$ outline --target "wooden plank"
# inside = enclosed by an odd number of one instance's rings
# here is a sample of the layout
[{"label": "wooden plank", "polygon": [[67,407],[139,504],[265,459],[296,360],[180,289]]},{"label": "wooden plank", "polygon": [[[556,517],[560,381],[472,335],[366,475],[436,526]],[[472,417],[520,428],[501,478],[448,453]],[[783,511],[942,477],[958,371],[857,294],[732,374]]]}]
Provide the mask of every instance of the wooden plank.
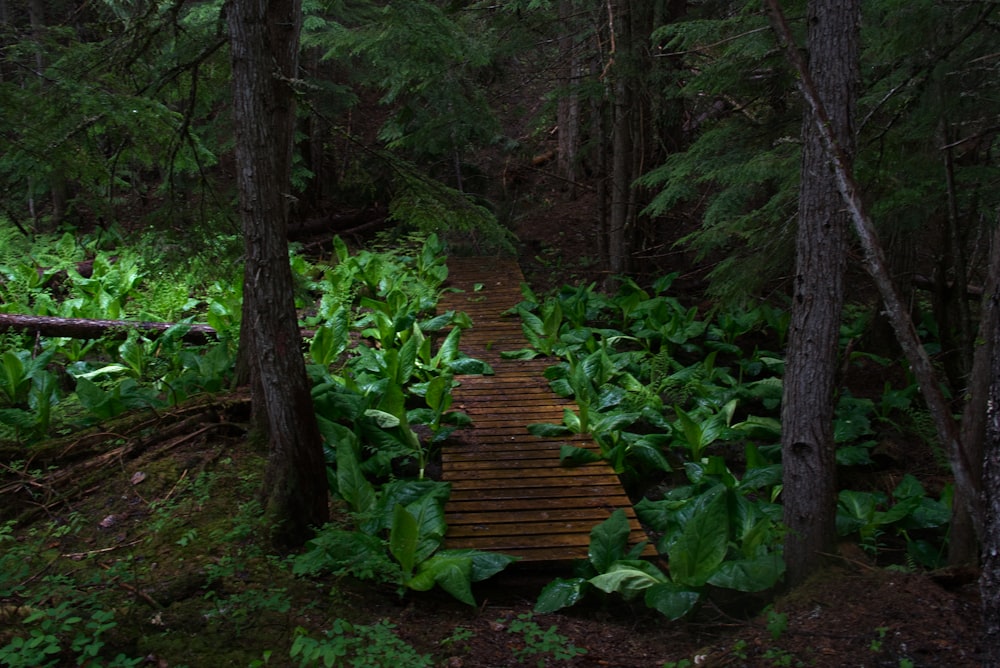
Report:
[{"label": "wooden plank", "polygon": [[621,498],[610,497],[606,498],[586,497],[569,498],[565,497],[558,497],[543,499],[528,499],[484,500],[478,497],[473,497],[465,500],[453,499],[449,501],[448,507],[449,517],[451,512],[460,513],[475,513],[484,512],[508,515],[511,522],[521,521],[526,517],[530,517],[528,511],[539,515],[555,510],[599,508],[606,510],[609,516],[616,507],[615,501],[621,500]]},{"label": "wooden plank", "polygon": [[[607,519],[612,512],[606,508],[593,507],[587,508],[572,507],[568,508],[560,508],[537,512],[534,516],[533,521],[529,522],[533,527],[535,523],[547,520],[563,521],[570,520],[589,520],[590,528]],[[453,512],[449,513],[450,526],[459,526],[489,523],[496,525],[510,524],[516,527],[525,525],[520,516],[509,512],[471,512]]]},{"label": "wooden plank", "polygon": [[[441,309],[463,310],[473,318],[473,327],[464,331],[459,347],[467,354],[488,361],[496,373],[488,376],[460,376],[453,392],[453,408],[466,412],[474,423],[453,433],[442,449],[443,478],[452,484],[452,494],[445,511],[449,529],[445,545],[450,548],[471,548],[504,552],[530,562],[560,562],[587,557],[591,529],[618,509],[624,509],[632,530],[629,541],[634,545],[647,539],[614,471],[604,462],[575,467],[562,466],[558,454],[563,444],[599,449],[588,435],[572,434],[554,438],[533,436],[527,426],[536,423],[561,423],[565,409],[576,410],[573,400],[554,394],[544,373],[557,359],[540,357],[530,360],[502,360],[500,350],[517,350],[527,346],[519,318],[504,313],[523,300],[520,288],[523,278],[515,261],[508,258],[453,258],[449,260],[450,284],[464,292],[449,292],[442,300]],[[656,553],[650,546],[645,554],[652,557]]]}]

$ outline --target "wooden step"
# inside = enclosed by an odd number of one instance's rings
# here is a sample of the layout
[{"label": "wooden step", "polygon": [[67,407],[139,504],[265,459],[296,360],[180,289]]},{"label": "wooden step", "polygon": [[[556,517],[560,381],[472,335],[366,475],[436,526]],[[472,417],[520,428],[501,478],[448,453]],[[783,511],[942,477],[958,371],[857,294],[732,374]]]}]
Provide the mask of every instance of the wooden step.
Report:
[{"label": "wooden step", "polygon": [[[446,293],[439,306],[439,311],[462,310],[473,318],[473,327],[463,332],[460,348],[465,354],[485,360],[494,368],[494,376],[458,376],[459,385],[453,390],[453,407],[470,415],[473,425],[456,431],[442,447],[443,479],[451,483],[453,492],[445,510],[449,529],[444,546],[455,549],[471,548],[505,553],[531,563],[562,562],[587,558],[591,530],[618,509],[625,511],[631,528],[629,545],[636,545],[648,540],[614,470],[603,461],[575,467],[560,465],[559,452],[563,444],[600,451],[589,436],[576,434],[557,437],[536,437],[527,430],[530,424],[544,422],[561,423],[565,408],[575,410],[575,403],[552,392],[543,373],[556,359],[502,360],[500,352],[528,347],[518,317],[505,314],[522,300],[520,286],[524,279],[515,259],[492,257],[488,258],[453,258],[449,260],[449,285],[458,290]],[[655,557],[655,549],[648,543],[643,556]]]}]

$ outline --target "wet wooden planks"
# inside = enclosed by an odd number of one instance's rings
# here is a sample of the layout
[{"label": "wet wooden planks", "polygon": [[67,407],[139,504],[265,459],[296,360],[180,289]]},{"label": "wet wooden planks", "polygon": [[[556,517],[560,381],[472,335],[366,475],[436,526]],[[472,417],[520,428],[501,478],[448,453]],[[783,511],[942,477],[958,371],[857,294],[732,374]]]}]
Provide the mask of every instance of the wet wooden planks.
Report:
[{"label": "wet wooden planks", "polygon": [[[492,376],[462,376],[454,394],[453,408],[466,412],[473,420],[473,426],[454,433],[443,449],[443,478],[452,484],[452,496],[446,507],[447,548],[472,548],[502,552],[519,557],[524,562],[560,562],[587,557],[591,529],[620,508],[625,511],[632,528],[630,543],[634,545],[647,538],[614,471],[602,461],[578,467],[562,467],[559,456],[560,446],[567,443],[597,449],[587,435],[556,438],[535,437],[528,432],[527,424],[542,422],[561,423],[564,410],[575,405],[551,391],[542,373],[553,361],[544,359],[522,361],[501,359],[500,352],[527,347],[518,315],[507,312],[521,301],[522,272],[514,259],[492,258],[455,258],[449,259],[450,285],[460,291],[447,293],[439,308],[466,311],[473,319],[473,328],[464,331],[460,347],[465,353],[491,363],[496,373]],[[656,552],[648,546],[646,554],[651,557]]]}]

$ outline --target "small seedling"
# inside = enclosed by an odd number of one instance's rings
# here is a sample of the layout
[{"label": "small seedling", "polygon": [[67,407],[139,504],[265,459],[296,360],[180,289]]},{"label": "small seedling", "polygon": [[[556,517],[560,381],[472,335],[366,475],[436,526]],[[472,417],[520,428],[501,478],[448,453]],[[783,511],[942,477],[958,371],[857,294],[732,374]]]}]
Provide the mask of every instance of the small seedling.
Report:
[{"label": "small seedling", "polygon": [[[521,664],[530,657],[537,657],[536,665],[540,668],[544,668],[547,664],[549,658],[558,661],[567,661],[579,656],[586,654],[587,650],[573,645],[568,639],[557,632],[557,628],[554,624],[544,631],[534,620],[532,613],[524,613],[508,623],[508,633],[521,635],[525,646],[514,650],[513,655]],[[498,623],[505,623],[502,619]]]}]

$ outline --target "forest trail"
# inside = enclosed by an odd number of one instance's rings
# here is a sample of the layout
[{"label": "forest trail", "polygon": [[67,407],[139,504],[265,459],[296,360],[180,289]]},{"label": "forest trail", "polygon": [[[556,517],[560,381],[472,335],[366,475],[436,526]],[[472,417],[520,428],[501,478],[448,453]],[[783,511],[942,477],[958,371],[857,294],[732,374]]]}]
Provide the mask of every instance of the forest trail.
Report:
[{"label": "forest trail", "polygon": [[[564,408],[575,407],[574,401],[557,396],[550,388],[542,372],[555,361],[540,357],[530,361],[501,359],[501,352],[527,347],[518,315],[507,312],[522,300],[520,286],[524,279],[516,259],[498,257],[449,258],[449,286],[459,291],[446,293],[439,305],[439,310],[462,310],[472,317],[473,327],[463,332],[460,348],[464,353],[489,363],[496,370],[493,376],[458,376],[460,385],[453,390],[453,408],[469,414],[474,424],[452,434],[442,449],[443,479],[452,484],[451,497],[445,509],[448,528],[446,547],[453,549],[471,548],[500,552],[521,558],[521,562],[563,562],[587,557],[591,529],[620,508],[624,510],[631,526],[630,546],[648,539],[614,470],[603,461],[570,468],[560,465],[560,445],[569,444],[597,449],[591,437],[584,435],[543,438],[528,433],[527,425],[541,422],[562,423]],[[647,545],[645,556],[656,555],[652,547]]]}]

